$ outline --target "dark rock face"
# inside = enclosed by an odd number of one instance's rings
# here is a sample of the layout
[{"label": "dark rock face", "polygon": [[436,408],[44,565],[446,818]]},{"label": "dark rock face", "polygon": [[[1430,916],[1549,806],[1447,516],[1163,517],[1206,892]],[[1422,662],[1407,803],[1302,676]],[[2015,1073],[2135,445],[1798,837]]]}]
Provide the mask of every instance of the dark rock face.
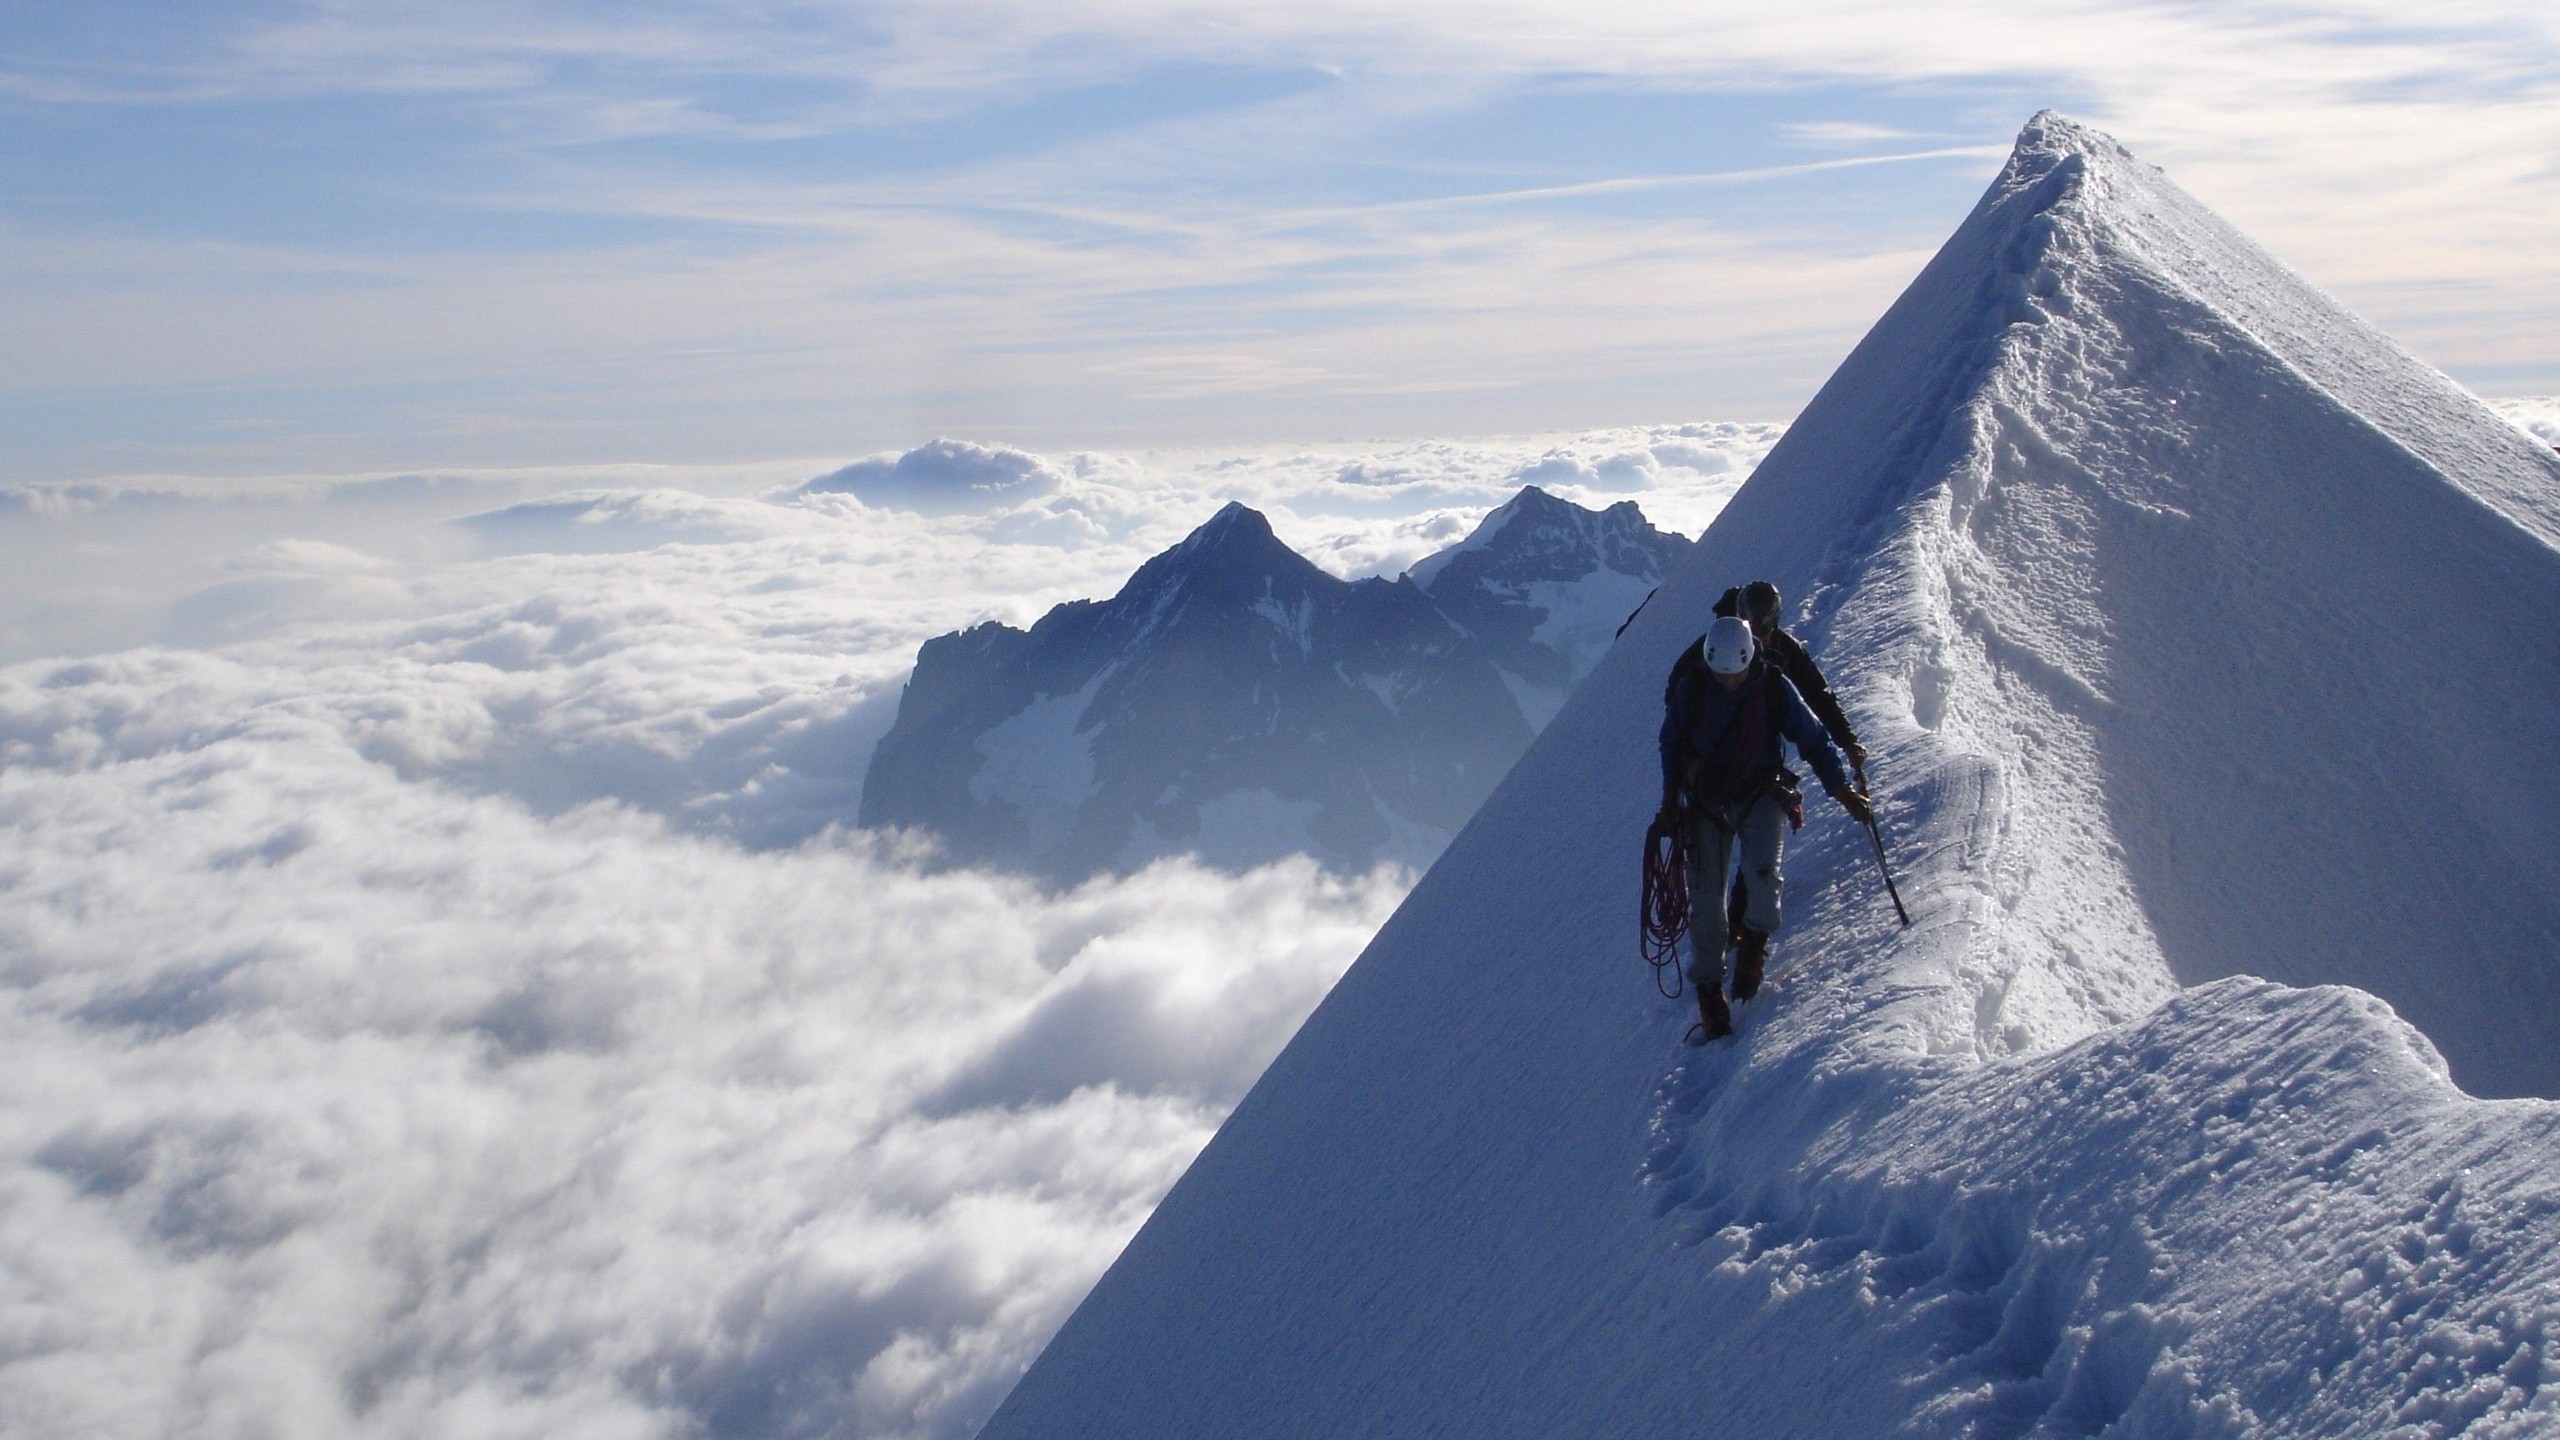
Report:
[{"label": "dark rock face", "polygon": [[[1393,860],[1425,864],[1474,810],[1686,541],[1654,532],[1629,503],[1599,515],[1528,489],[1461,544],[1397,580],[1341,581],[1280,543],[1261,514],[1231,503],[1179,545],[1145,563],[1115,598],[1061,605],[1026,632],[992,622],[929,642],[870,766],[860,823],[931,830],[954,858],[1070,881],[1182,851],[1238,868],[1303,850],[1342,870]],[[1605,611],[1597,647],[1586,634]]]},{"label": "dark rock face", "polygon": [[1438,608],[1469,633],[1505,676],[1532,727],[1541,728],[1612,641],[1617,629],[1688,550],[1690,540],[1654,529],[1631,500],[1596,513],[1529,486],[1493,513],[1465,541],[1416,565],[1408,575],[1427,590]]}]

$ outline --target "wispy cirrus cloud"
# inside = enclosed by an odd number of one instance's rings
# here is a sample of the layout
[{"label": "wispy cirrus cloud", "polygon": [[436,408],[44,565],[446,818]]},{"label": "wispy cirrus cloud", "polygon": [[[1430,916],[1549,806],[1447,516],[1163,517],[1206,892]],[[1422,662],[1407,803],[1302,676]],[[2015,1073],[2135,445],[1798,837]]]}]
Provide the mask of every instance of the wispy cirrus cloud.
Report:
[{"label": "wispy cirrus cloud", "polygon": [[[0,396],[18,474],[88,473],[234,453],[247,465],[505,463],[651,453],[724,458],[916,441],[951,428],[1051,445],[1619,421],[1707,408],[1785,414],[1965,207],[2026,111],[2053,102],[2104,125],[2439,362],[2491,385],[2547,370],[2560,290],[2536,261],[2560,222],[2560,43],[2542,6],[2484,3],[2417,22],[2376,3],[1713,6],[1024,4],[434,6],[352,3],[196,10],[168,41],[114,19],[29,31],[0,47],[13,112],[28,134],[0,244],[46,262],[46,281],[1,288]],[[1208,352],[1260,374],[1362,376],[1361,388],[1162,384],[1158,376]]]}]

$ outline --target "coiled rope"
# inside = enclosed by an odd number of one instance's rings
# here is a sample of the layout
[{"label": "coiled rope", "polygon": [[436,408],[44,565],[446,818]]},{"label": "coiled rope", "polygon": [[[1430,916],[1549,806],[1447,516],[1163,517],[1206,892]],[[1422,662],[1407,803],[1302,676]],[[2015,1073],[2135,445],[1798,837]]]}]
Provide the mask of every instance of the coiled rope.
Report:
[{"label": "coiled rope", "polygon": [[1679,942],[1690,928],[1692,912],[1688,886],[1687,825],[1667,812],[1656,817],[1645,838],[1640,909],[1640,946],[1644,959],[1653,969],[1658,992],[1670,999],[1681,998],[1683,973],[1677,963]]}]

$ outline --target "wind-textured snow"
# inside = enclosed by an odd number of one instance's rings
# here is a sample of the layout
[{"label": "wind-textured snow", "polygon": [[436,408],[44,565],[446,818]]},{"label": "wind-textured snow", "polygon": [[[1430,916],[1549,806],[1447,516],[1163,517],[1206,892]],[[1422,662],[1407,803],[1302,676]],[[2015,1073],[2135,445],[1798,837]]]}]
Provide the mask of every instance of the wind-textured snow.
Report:
[{"label": "wind-textured snow", "polygon": [[[1978,208],[1857,349],[1247,1098],[982,1433],[984,1437],[2022,1436],[2529,1435],[2560,1430],[2560,1392],[2544,1389],[2560,1307],[2560,1113],[2560,1088],[2560,679],[2549,628],[2560,607],[2560,459],[2307,285],[2104,136],[2044,114]],[[1726,584],[1774,578],[1864,731],[1913,928],[1895,928],[1864,837],[1824,801],[1791,847],[1789,913],[1770,983],[1730,1044],[1684,1050],[1688,1005],[1656,997],[1634,955],[1637,839],[1653,803],[1660,678]]]}]

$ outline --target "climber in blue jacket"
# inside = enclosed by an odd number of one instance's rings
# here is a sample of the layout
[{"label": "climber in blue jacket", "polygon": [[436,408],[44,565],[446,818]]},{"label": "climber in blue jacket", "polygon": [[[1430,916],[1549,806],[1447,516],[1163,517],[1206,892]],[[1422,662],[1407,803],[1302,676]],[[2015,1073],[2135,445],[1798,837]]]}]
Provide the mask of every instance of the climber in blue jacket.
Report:
[{"label": "climber in blue jacket", "polygon": [[[1683,651],[1667,682],[1661,740],[1664,821],[1681,828],[1687,843],[1693,960],[1687,974],[1697,988],[1703,1041],[1732,1033],[1723,951],[1729,943],[1736,951],[1732,998],[1747,1002],[1760,986],[1770,939],[1781,921],[1781,857],[1787,824],[1802,825],[1802,803],[1795,775],[1784,766],[1783,742],[1790,741],[1818,774],[1828,793],[1862,825],[1873,818],[1866,796],[1849,779],[1841,755],[1794,685],[1764,655],[1743,618],[1719,617],[1699,642]],[[1726,886],[1739,844],[1743,913],[1728,916]]]}]

